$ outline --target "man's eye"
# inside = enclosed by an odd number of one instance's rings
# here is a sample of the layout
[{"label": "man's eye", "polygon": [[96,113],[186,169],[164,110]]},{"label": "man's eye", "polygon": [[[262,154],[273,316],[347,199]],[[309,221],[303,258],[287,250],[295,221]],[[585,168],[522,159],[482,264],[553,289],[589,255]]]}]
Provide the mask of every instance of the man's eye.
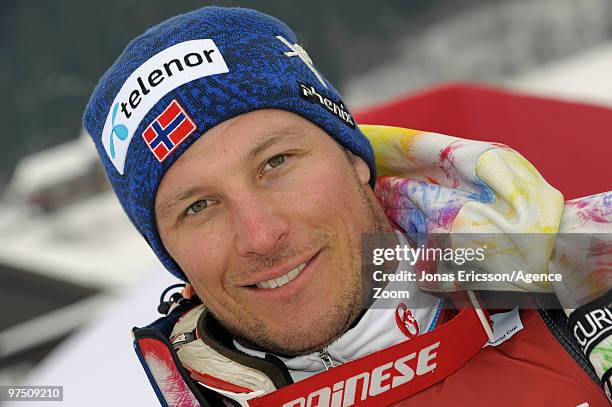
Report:
[{"label": "man's eye", "polygon": [[280,154],[273,157],[267,161],[265,167],[264,165],[263,171],[265,171],[278,167],[283,164],[286,160],[288,155],[284,154]]},{"label": "man's eye", "polygon": [[205,209],[209,206],[209,204],[208,200],[198,200],[188,207],[187,212],[186,210],[186,215],[191,215],[199,212]]}]

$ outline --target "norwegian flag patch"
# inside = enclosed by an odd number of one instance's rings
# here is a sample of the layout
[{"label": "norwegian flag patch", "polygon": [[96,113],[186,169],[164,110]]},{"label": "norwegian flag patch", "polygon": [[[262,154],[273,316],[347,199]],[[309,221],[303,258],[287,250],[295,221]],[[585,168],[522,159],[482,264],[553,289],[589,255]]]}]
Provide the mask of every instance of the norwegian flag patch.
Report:
[{"label": "norwegian flag patch", "polygon": [[175,98],[162,113],[154,119],[152,123],[146,128],[142,134],[144,139],[148,146],[159,162],[164,161],[180,144],[184,140],[198,128]]}]

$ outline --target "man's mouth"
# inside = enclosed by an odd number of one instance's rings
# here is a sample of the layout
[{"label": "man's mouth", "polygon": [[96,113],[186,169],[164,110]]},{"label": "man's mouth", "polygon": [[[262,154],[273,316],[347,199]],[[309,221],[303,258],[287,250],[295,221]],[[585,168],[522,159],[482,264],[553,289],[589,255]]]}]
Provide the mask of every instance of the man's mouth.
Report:
[{"label": "man's mouth", "polygon": [[315,253],[312,257],[302,257],[297,264],[292,262],[291,269],[281,266],[258,273],[254,276],[253,280],[242,286],[259,295],[264,295],[267,300],[274,298],[279,299],[294,295],[303,289],[312,276],[310,271],[314,265],[318,264],[318,259],[322,249]]},{"label": "man's mouth", "polygon": [[303,262],[296,267],[291,270],[287,273],[277,278],[272,279],[261,282],[256,284],[257,288],[266,289],[271,289],[281,287],[286,284],[295,279],[303,270],[306,266],[308,262]]}]

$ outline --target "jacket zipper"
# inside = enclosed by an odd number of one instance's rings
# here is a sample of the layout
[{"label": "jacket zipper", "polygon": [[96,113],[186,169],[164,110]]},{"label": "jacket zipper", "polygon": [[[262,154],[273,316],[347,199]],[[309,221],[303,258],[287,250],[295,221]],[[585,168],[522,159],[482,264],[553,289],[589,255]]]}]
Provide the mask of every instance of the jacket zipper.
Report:
[{"label": "jacket zipper", "polygon": [[326,349],[323,349],[318,352],[318,355],[322,362],[325,368],[325,370],[329,370],[330,368],[335,367],[335,366],[331,357],[331,356]]}]

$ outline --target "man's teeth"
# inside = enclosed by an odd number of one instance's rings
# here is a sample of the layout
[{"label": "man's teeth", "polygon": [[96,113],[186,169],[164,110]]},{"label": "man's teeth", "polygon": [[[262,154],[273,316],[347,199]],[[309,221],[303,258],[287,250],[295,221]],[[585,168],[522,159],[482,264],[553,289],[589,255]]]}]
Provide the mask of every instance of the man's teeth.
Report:
[{"label": "man's teeth", "polygon": [[306,266],[306,262],[299,264],[296,268],[291,270],[286,274],[278,278],[272,279],[256,284],[258,288],[268,289],[280,287],[286,284],[296,278],[299,274]]}]

